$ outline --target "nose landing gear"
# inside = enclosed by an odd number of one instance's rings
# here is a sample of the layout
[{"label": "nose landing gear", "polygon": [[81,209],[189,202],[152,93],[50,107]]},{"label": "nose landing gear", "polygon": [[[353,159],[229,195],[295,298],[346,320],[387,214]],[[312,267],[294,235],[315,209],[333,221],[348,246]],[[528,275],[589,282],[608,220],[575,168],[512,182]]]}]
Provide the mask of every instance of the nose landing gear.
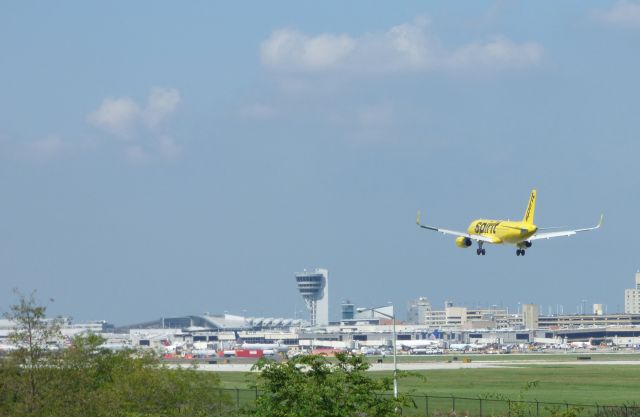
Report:
[{"label": "nose landing gear", "polygon": [[518,257],[519,256],[525,256],[525,250],[523,249],[517,249],[516,253]]}]

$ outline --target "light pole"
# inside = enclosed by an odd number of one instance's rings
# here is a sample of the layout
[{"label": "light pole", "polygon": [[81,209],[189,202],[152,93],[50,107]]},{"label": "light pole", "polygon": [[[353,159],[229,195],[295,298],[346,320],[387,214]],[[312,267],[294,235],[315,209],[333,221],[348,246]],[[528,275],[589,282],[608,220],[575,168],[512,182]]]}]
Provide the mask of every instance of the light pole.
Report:
[{"label": "light pole", "polygon": [[[371,308],[371,310],[388,318],[392,319],[393,347],[393,365],[394,369],[393,374],[394,398],[397,399],[398,397],[397,369],[397,351],[396,344],[397,342],[395,318],[395,309],[393,315],[389,315],[383,312],[378,310],[375,308]],[[393,304],[391,307],[393,308]]]},{"label": "light pole", "polygon": [[397,341],[395,317],[395,311],[394,311],[392,319],[393,344],[393,351],[394,371],[393,375],[394,391],[394,398],[397,399],[398,397],[398,393],[397,370]]}]

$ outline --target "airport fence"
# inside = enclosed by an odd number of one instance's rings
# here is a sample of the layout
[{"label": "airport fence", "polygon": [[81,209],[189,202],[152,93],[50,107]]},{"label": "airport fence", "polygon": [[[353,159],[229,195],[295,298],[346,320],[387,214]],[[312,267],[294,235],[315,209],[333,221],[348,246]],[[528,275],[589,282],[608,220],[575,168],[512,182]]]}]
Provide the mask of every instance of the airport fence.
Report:
[{"label": "airport fence", "polygon": [[[399,413],[404,416],[417,417],[421,416],[430,417],[563,417],[640,417],[640,406],[636,404],[618,405],[578,404],[569,403],[516,400],[478,397],[474,398],[468,397],[444,396],[411,394],[406,396],[411,399],[413,406],[403,408]],[[261,394],[257,389],[220,388],[220,398],[227,398],[220,405],[220,416],[228,417],[250,416],[257,399]],[[386,393],[379,395],[386,396],[392,396]]]}]

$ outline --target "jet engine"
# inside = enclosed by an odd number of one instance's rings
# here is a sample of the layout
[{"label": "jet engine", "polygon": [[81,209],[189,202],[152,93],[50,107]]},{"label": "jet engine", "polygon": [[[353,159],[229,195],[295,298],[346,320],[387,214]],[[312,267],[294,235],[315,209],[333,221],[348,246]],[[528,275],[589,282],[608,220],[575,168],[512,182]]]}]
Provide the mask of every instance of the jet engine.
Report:
[{"label": "jet engine", "polygon": [[461,236],[457,238],[456,238],[455,242],[458,247],[462,248],[466,248],[472,245],[472,242],[470,238]]}]

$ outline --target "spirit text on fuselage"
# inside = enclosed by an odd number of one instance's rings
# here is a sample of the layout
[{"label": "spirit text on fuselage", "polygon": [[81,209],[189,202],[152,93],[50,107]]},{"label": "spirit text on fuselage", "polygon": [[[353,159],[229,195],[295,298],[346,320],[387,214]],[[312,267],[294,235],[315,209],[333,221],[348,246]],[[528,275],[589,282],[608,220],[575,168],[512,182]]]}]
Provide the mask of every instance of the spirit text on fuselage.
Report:
[{"label": "spirit text on fuselage", "polygon": [[475,233],[488,233],[495,234],[498,226],[501,222],[497,221],[499,222],[480,222],[476,223],[475,228]]}]

